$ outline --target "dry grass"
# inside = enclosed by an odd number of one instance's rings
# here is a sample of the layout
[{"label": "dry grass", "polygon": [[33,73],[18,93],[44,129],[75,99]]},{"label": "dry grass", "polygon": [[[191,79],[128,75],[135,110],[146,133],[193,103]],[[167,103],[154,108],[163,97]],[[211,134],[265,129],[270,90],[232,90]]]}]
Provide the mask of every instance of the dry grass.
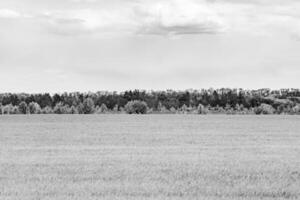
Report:
[{"label": "dry grass", "polygon": [[81,199],[87,200],[94,199],[134,199],[138,200],[149,199],[173,200],[182,199],[237,200],[244,199],[248,200],[253,199],[300,199],[300,118],[296,116],[207,116],[163,115],[131,116],[126,115],[80,116],[39,116],[0,116],[0,200],[13,200],[20,199],[24,200],[53,199],[58,200]]}]

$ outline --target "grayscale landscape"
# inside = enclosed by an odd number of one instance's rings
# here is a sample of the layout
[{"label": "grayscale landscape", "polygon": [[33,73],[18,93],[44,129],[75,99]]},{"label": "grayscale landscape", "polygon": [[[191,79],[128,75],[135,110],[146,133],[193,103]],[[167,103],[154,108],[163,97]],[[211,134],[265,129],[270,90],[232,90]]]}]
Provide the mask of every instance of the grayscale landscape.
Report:
[{"label": "grayscale landscape", "polygon": [[82,199],[88,200],[109,199],[132,199],[141,200],[159,199],[163,200],[190,199],[229,200],[247,200],[258,199],[267,200],[300,199],[300,116],[280,115],[143,115],[108,114],[105,115],[0,115],[0,199],[7,200],[59,200]]},{"label": "grayscale landscape", "polygon": [[0,0],[0,200],[300,200],[300,0]]}]

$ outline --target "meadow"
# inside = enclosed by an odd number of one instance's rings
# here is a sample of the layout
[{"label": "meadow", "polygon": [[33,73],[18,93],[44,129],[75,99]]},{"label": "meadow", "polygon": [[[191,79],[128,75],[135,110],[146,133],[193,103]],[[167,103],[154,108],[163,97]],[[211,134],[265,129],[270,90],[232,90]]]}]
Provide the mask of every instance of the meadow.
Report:
[{"label": "meadow", "polygon": [[247,115],[136,115],[9,115],[0,117],[0,200],[65,200],[76,199],[80,200],[117,199],[149,200],[155,199],[162,200],[195,199],[213,200],[292,199],[300,199],[300,116],[274,115],[267,116]]}]

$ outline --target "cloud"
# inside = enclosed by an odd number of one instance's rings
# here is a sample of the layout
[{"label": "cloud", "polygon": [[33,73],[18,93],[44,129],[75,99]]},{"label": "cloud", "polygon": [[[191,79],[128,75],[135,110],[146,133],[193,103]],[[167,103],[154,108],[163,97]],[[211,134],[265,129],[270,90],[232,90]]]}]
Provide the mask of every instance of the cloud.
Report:
[{"label": "cloud", "polygon": [[84,23],[85,23],[84,19],[79,18],[75,16],[71,13],[59,11],[54,11],[50,12],[46,12],[39,14],[35,16],[35,19],[41,21],[44,26],[46,27],[49,32],[61,35],[77,35],[86,32],[84,29]]},{"label": "cloud", "polygon": [[127,14],[122,13],[122,11],[95,10],[91,9],[80,9],[78,10],[72,10],[64,11],[62,10],[43,13],[41,19],[43,21],[47,24],[51,32],[63,35],[71,35],[94,34],[102,35],[109,34],[122,34],[128,30],[133,31],[133,25]]},{"label": "cloud", "polygon": [[22,16],[21,14],[13,10],[9,9],[0,9],[0,18],[18,18]]},{"label": "cloud", "polygon": [[40,11],[30,11],[26,13],[26,8],[22,14],[15,10],[3,9],[0,10],[0,18],[23,18],[26,16],[32,16],[31,19],[41,22],[41,26],[46,27],[46,31],[56,34],[63,35],[75,35],[94,34],[98,36],[131,35],[161,35],[165,36],[174,35],[202,35],[200,34],[238,33],[250,35],[271,35],[284,34],[290,36],[300,31],[300,2],[293,0],[286,0],[284,5],[281,0],[176,0],[112,0],[108,2],[100,0],[68,0],[68,6],[60,10],[46,7]]},{"label": "cloud", "polygon": [[180,0],[168,2],[161,2],[153,3],[149,2],[145,3],[137,2],[111,9],[92,9],[94,8],[71,10],[59,10],[46,12],[41,15],[43,19],[47,22],[53,31],[57,33],[76,34],[88,33],[101,34],[109,33],[112,34],[138,34],[146,35],[150,34],[161,35],[172,35],[195,34],[214,34],[224,31],[225,27],[220,17],[210,8],[204,4],[197,4],[190,0],[186,1]]},{"label": "cloud", "polygon": [[138,19],[139,24],[138,29],[138,33],[147,34],[173,34],[177,35],[184,34],[212,34],[224,31],[225,26],[220,16],[206,3],[196,3],[193,1],[189,1],[177,0],[175,1],[165,2],[161,2],[155,3],[151,5],[144,4],[139,6],[135,8],[136,19]]},{"label": "cloud", "polygon": [[206,22],[202,24],[194,24],[174,25],[164,25],[160,23],[150,25],[146,26],[142,26],[138,31],[139,34],[144,34],[165,35],[177,35],[198,34],[214,34],[220,32],[221,28],[218,24],[216,24],[213,22]]}]

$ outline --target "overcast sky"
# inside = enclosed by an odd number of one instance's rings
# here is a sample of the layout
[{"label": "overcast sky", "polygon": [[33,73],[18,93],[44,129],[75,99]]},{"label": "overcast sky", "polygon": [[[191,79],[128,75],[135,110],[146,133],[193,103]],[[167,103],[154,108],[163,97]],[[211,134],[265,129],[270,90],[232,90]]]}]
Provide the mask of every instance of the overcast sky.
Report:
[{"label": "overcast sky", "polygon": [[281,88],[300,87],[300,0],[295,0],[0,0],[0,92],[52,92],[113,90],[120,91],[128,89],[194,89],[214,87],[271,88]]}]

